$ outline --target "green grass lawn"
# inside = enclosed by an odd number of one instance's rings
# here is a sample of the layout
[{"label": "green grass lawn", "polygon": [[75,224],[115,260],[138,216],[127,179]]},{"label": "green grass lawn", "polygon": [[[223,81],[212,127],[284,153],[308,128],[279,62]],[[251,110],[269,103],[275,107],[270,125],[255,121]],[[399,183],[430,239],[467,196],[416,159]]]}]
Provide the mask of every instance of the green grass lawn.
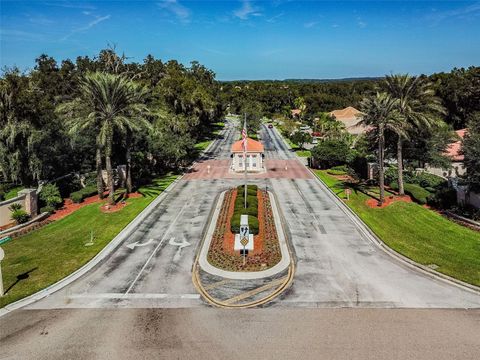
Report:
[{"label": "green grass lawn", "polygon": [[[138,189],[144,196],[140,198],[127,199],[128,205],[120,211],[108,214],[100,211],[99,203],[86,206],[66,217],[21,237],[12,240],[2,246],[5,252],[5,257],[1,264],[6,295],[0,298],[0,307],[32,294],[60,280],[82,266],[91,259],[102,249],[132,220],[169,185],[179,176],[170,174],[155,180],[151,184]],[[91,230],[94,235],[94,246],[84,246],[90,239]]]},{"label": "green grass lawn", "polygon": [[204,151],[213,141],[213,139],[209,139],[211,140],[206,140],[196,143],[194,147],[198,152]]},{"label": "green grass lawn", "polygon": [[307,150],[297,150],[296,152],[297,156],[302,157],[311,157],[311,151]]},{"label": "green grass lawn", "polygon": [[19,186],[12,188],[7,192],[5,194],[5,200],[8,200],[14,198],[18,196],[18,192],[24,189],[24,187],[22,186]]},{"label": "green grass lawn", "polygon": [[[350,198],[346,203],[370,228],[375,234],[394,250],[423,265],[437,265],[436,270],[450,276],[480,287],[480,233],[474,231],[450,221],[437,213],[414,203],[396,202],[382,209],[374,209],[367,206],[365,202],[369,197],[365,193],[352,191]],[[316,175],[341,198],[345,200],[344,184],[322,170],[316,170]]]}]

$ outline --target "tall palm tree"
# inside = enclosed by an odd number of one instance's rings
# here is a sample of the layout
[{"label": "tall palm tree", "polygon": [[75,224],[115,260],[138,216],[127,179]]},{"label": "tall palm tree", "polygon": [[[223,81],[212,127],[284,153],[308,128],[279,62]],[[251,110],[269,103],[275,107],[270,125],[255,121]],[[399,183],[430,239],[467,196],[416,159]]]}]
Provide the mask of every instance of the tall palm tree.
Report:
[{"label": "tall palm tree", "polygon": [[374,96],[365,98],[361,101],[360,107],[362,114],[362,118],[361,122],[367,125],[372,126],[375,130],[378,143],[378,155],[379,177],[380,198],[379,205],[383,204],[385,199],[384,178],[384,163],[385,141],[385,130],[392,129],[392,125],[396,123],[398,118],[397,105],[398,107],[398,100],[394,99],[386,93],[378,93]]},{"label": "tall palm tree", "polygon": [[[114,203],[114,189],[113,170],[111,162],[114,134],[118,133],[124,135],[129,131],[139,130],[143,126],[149,127],[149,123],[141,116],[148,111],[143,102],[145,90],[123,76],[98,72],[86,74],[80,85],[81,98],[77,99],[70,103],[64,105],[59,110],[78,109],[77,116],[72,118],[70,131],[73,132],[79,129],[92,128],[96,129],[98,133],[96,141],[97,145],[97,185],[99,193],[103,193],[103,183],[101,173],[101,155],[104,151],[110,205]],[[130,153],[130,144],[127,144],[127,158]],[[130,176],[131,171],[128,167],[126,176]],[[130,160],[126,166],[130,167]],[[126,181],[131,184],[131,180]]]},{"label": "tall palm tree", "polygon": [[426,78],[411,76],[407,74],[401,74],[386,76],[385,83],[386,89],[390,96],[398,100],[397,106],[400,117],[397,122],[396,126],[391,129],[397,134],[397,148],[398,178],[399,194],[404,196],[403,167],[403,142],[408,139],[409,131],[416,129],[429,128],[439,123],[440,121],[437,115],[445,113],[445,111],[439,99],[435,95],[431,84]]}]

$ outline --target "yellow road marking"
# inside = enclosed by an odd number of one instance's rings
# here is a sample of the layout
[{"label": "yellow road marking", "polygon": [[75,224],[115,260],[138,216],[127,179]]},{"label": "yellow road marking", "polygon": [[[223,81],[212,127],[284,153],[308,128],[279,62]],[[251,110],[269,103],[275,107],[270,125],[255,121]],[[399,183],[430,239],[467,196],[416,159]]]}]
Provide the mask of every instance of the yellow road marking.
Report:
[{"label": "yellow road marking", "polygon": [[214,283],[207,286],[203,286],[204,290],[211,290],[217,288],[219,286],[223,285],[232,281],[233,280],[227,279],[226,279]]},{"label": "yellow road marking", "polygon": [[287,279],[287,277],[283,277],[283,278],[278,279],[262,286],[249,291],[243,293],[231,298],[224,301],[222,302],[225,304],[231,304],[235,303],[264,291],[281,284]]}]

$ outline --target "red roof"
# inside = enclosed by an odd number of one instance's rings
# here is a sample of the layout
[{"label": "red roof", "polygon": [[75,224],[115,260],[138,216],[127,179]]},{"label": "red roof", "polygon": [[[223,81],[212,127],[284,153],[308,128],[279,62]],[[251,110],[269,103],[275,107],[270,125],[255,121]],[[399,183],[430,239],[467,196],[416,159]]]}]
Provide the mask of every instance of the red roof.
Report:
[{"label": "red roof", "polygon": [[[446,151],[446,155],[450,157],[452,160],[457,161],[463,161],[464,159],[464,155],[460,153],[462,145],[462,140],[459,140],[449,145]],[[466,129],[456,130],[456,134],[462,139],[464,138],[466,131]]]},{"label": "red roof", "polygon": [[[258,141],[251,139],[252,138],[247,138],[247,152],[264,152],[264,146]],[[242,140],[239,140],[232,145],[231,151],[234,152],[243,152],[243,149]]]}]

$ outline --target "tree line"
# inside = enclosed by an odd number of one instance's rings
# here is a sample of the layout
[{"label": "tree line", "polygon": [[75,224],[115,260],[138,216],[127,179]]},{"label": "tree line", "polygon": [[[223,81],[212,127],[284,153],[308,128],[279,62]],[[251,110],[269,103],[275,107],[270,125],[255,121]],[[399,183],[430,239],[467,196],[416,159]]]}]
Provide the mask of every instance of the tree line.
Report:
[{"label": "tree line", "polygon": [[101,169],[106,168],[110,193],[113,197],[113,165],[126,164],[127,191],[131,191],[134,181],[138,182],[152,175],[185,165],[195,154],[194,144],[210,132],[212,124],[222,119],[224,110],[220,93],[220,86],[215,78],[215,73],[196,61],[186,66],[174,60],[164,62],[149,55],[141,63],[129,61],[125,55],[117,54],[114,48],[106,48],[94,57],[80,56],[74,61],[67,59],[59,62],[47,55],[38,56],[34,69],[25,73],[14,67],[3,69],[0,81],[0,167],[2,181],[31,186],[36,185],[39,180],[55,179],[69,173],[96,171],[99,196],[103,196],[103,183],[101,179]]}]

